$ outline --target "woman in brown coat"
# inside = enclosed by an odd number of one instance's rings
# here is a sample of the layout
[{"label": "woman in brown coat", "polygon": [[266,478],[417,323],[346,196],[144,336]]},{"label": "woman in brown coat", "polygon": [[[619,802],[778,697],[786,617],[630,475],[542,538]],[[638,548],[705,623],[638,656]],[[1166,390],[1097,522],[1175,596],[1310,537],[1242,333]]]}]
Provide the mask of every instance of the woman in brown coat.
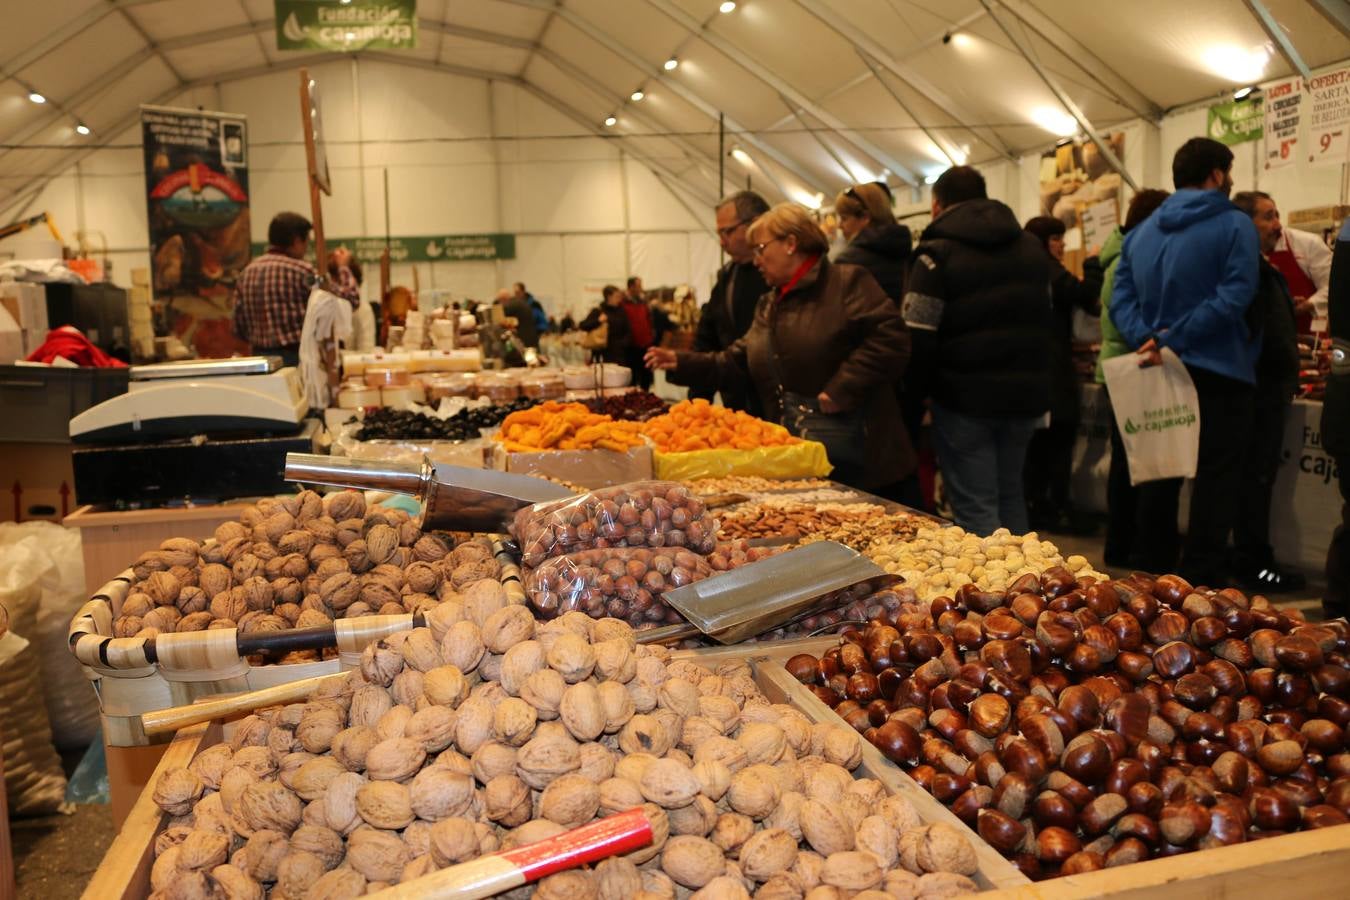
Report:
[{"label": "woman in brown coat", "polygon": [[670,382],[715,389],[748,381],[758,393],[767,416],[781,422],[793,433],[825,444],[837,480],[863,489],[889,486],[914,472],[915,460],[892,389],[909,359],[909,334],[898,310],[868,271],[858,266],[829,263],[825,235],[803,207],[784,202],[755,220],[748,233],[757,266],[772,289],[759,300],[751,330],[727,349],[713,353],[679,352],[653,347],[646,356],[648,367],[670,370]]}]

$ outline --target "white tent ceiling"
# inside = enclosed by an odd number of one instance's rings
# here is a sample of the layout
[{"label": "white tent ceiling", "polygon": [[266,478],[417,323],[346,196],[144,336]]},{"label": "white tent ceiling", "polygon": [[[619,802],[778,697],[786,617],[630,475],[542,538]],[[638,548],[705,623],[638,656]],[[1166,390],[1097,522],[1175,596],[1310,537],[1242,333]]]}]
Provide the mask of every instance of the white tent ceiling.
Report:
[{"label": "white tent ceiling", "polygon": [[[1310,69],[1350,57],[1350,11],[1345,0],[743,0],[731,14],[719,14],[719,0],[418,0],[419,46],[407,52],[358,52],[365,59],[516,83],[598,134],[610,135],[701,199],[717,192],[718,114],[724,115],[729,147],[743,150],[758,173],[791,197],[890,172],[893,182],[918,181],[956,159],[978,162],[1015,156],[1054,140],[1042,121],[1067,116],[1065,97],[1097,128],[1139,117],[1156,118],[1165,110],[1293,71],[1276,39],[1287,40]],[[93,149],[125,137],[142,103],[171,103],[191,90],[347,55],[277,51],[272,0],[46,0],[10,3],[0,41],[0,209],[5,209]],[[1275,21],[1275,34],[1261,27],[1261,10]],[[42,106],[29,101],[31,90],[48,98]],[[680,61],[672,72],[661,65],[672,56]],[[75,132],[81,121],[93,131],[85,137]],[[646,93],[639,103],[628,98],[639,87]]]}]

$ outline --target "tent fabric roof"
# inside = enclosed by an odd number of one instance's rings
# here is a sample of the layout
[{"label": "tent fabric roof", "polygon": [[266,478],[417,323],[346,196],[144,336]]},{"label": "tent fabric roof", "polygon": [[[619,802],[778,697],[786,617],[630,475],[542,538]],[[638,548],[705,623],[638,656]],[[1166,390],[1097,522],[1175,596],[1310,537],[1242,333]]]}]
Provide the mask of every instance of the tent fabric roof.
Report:
[{"label": "tent fabric roof", "polygon": [[[719,112],[725,119],[729,143],[784,196],[800,199],[845,183],[889,175],[892,183],[917,182],[955,161],[985,162],[1042,148],[1055,139],[1044,123],[1064,120],[1067,108],[1046,80],[1055,83],[1093,126],[1106,127],[1141,116],[1157,119],[1164,110],[1293,72],[1252,8],[1266,9],[1312,69],[1350,57],[1350,35],[1323,9],[1342,0],[924,0],[741,0],[732,14],[719,14],[719,0],[418,0],[419,44],[410,51],[355,51],[358,57],[517,83],[597,134],[612,135],[639,156],[663,160],[664,173],[703,200],[717,185]],[[12,5],[0,38],[0,209],[135,124],[140,103],[170,104],[193,89],[346,56],[342,54],[277,51],[272,0],[45,0]],[[30,90],[48,98],[42,106],[28,101]],[[93,130],[87,137],[74,132],[79,121]],[[672,56],[680,61],[674,72],[661,65]],[[639,87],[647,95],[638,103],[628,98]]]}]

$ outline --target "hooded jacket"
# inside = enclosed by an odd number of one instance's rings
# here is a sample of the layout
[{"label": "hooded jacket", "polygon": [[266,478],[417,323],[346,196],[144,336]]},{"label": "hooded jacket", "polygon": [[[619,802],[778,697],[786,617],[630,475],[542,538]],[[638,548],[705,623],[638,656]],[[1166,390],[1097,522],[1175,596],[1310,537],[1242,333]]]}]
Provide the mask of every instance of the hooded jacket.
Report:
[{"label": "hooded jacket", "polygon": [[1350,454],[1350,220],[1343,225],[1336,242],[1329,277],[1328,304],[1329,332],[1332,339],[1332,364],[1327,386],[1321,421],[1322,445],[1342,463]]},{"label": "hooded jacket", "polygon": [[908,227],[895,223],[880,225],[871,225],[859,232],[835,259],[836,263],[859,265],[870,271],[888,297],[899,303],[903,297],[906,270],[912,250],[911,234]]},{"label": "hooded jacket", "polygon": [[1121,227],[1117,226],[1111,233],[1103,245],[1099,255],[1099,259],[1104,271],[1104,278],[1100,298],[1102,313],[1100,319],[1102,339],[1096,367],[1095,380],[1098,384],[1105,384],[1105,378],[1102,363],[1106,360],[1130,352],[1132,348],[1127,345],[1109,315],[1112,294],[1117,265],[1120,257],[1125,235]]},{"label": "hooded jacket", "polygon": [[1051,306],[1049,257],[1036,237],[1024,231],[1011,210],[998,200],[982,199],[960,202],[944,210],[924,231],[911,267],[902,313],[911,331],[914,350],[909,370],[910,388],[961,414],[994,417],[1027,417],[1042,415],[1050,405]]},{"label": "hooded jacket", "polygon": [[1127,235],[1116,271],[1109,315],[1129,346],[1138,348],[1151,339],[1175,352],[1185,364],[1254,385],[1255,365],[1261,349],[1260,335],[1251,329],[1247,312],[1258,290],[1260,249],[1258,234],[1249,217],[1220,192],[1187,188],[1176,191],[1152,215]]}]

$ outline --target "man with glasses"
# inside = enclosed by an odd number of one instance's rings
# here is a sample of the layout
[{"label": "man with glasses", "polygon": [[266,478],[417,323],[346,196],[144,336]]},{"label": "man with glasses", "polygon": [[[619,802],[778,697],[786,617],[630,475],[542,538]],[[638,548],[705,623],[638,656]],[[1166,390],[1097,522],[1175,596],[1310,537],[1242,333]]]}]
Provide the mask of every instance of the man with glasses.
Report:
[{"label": "man with glasses", "polygon": [[[715,208],[715,224],[721,248],[731,259],[720,269],[708,302],[703,305],[692,349],[698,352],[713,352],[726,349],[749,330],[759,298],[768,291],[768,285],[753,263],[753,249],[747,241],[747,228],[752,221],[769,210],[769,204],[758,194],[748,190],[736,193],[722,200]],[[723,388],[722,396],[723,405],[757,414],[759,405],[752,390]],[[712,399],[712,392],[691,388],[690,396]]]}]

